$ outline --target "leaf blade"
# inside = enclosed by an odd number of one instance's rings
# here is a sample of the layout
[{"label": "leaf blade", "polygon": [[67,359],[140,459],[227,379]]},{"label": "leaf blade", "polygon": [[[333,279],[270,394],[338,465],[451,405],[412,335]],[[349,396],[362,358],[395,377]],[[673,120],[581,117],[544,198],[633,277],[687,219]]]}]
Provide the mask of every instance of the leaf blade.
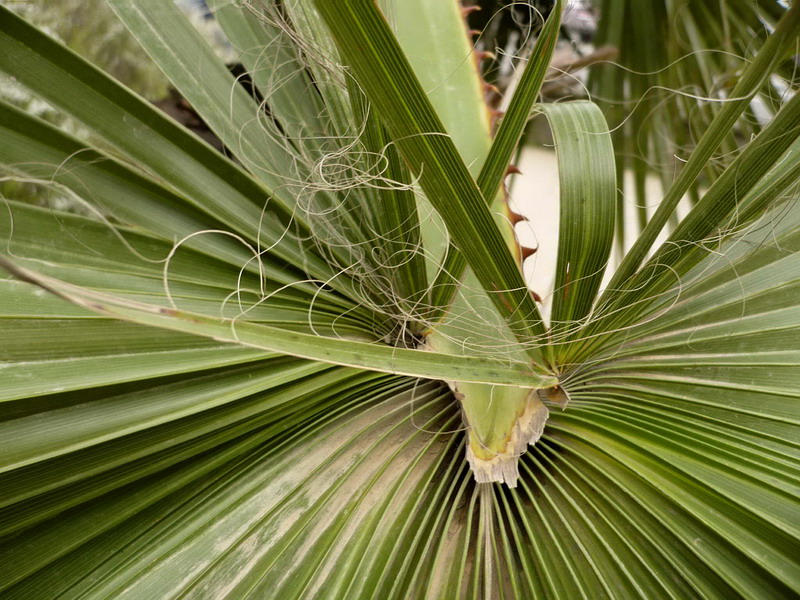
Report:
[{"label": "leaf blade", "polygon": [[[336,3],[329,0],[317,0],[316,5],[329,25],[344,57],[357,73],[359,82],[403,154],[419,177],[428,198],[442,216],[473,271],[499,312],[504,316],[515,335],[525,344],[544,332],[538,309],[527,290],[518,268],[489,212],[484,199],[416,79],[385,20],[372,2],[358,0]],[[531,353],[534,360],[541,354],[535,345]]]}]

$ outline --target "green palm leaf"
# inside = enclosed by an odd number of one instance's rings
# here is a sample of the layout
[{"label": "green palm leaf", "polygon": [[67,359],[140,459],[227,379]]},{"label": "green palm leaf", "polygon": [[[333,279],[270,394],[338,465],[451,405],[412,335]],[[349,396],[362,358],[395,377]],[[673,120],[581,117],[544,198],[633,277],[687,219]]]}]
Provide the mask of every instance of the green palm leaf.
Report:
[{"label": "green palm leaf", "polygon": [[[91,139],[77,139],[14,107],[0,103],[0,168],[6,178],[41,183],[70,202],[43,208],[7,199],[1,216],[0,344],[0,596],[4,598],[788,598],[800,594],[800,410],[800,207],[800,101],[796,95],[772,106],[773,115],[723,168],[713,162],[715,150],[736,140],[748,102],[734,101],[709,109],[699,145],[608,289],[600,289],[614,234],[616,165],[613,156],[631,142],[625,129],[607,131],[616,113],[586,101],[533,106],[556,40],[558,13],[546,23],[494,140],[457,3],[303,0],[211,3],[223,29],[251,73],[257,100],[242,89],[181,12],[169,2],[109,0],[116,13],[226,146],[229,157],[217,152],[110,78],[0,5],[0,69],[88,128]],[[532,109],[549,117],[558,151],[562,215],[552,323],[545,323],[525,285],[500,181]],[[799,9],[760,3],[774,29],[731,94],[762,94],[776,72],[794,86],[785,60],[798,42]],[[687,189],[696,189],[697,203],[649,259],[646,253]],[[630,54],[637,45],[609,0],[604,18]],[[752,13],[725,2],[731,23],[752,27]],[[681,28],[717,12],[715,4],[687,11]],[[593,84],[610,90],[616,81],[597,72]],[[720,34],[715,25],[702,38],[711,47]],[[720,66],[711,60],[695,62],[701,70]]]},{"label": "green palm leaf", "polygon": [[[791,60],[785,60],[794,51],[762,53],[761,60],[775,60],[774,66],[750,69],[752,85],[744,87],[742,73],[755,58],[755,52],[767,39],[786,10],[786,3],[774,0],[753,2],[729,0],[719,2],[599,0],[594,3],[600,14],[595,45],[616,49],[615,61],[596,65],[589,72],[589,86],[592,96],[605,110],[612,129],[621,173],[626,168],[632,175],[632,186],[625,185],[624,196],[636,204],[640,229],[648,222],[647,206],[656,204],[660,198],[648,195],[646,181],[649,175],[660,179],[662,194],[688,191],[693,202],[730,162],[745,141],[760,131],[788,97],[784,90],[797,88]],[[691,176],[695,180],[677,188],[671,185],[679,171],[684,179],[691,169],[681,169],[683,162],[693,157],[699,169]],[[719,113],[727,113],[727,127],[710,127],[714,119],[720,120]],[[671,205],[658,216],[659,229],[674,210]],[[638,240],[624,240],[624,230],[620,227],[619,245],[622,250]],[[708,144],[714,137],[713,146],[698,153],[693,150]],[[791,41],[795,24],[787,29]],[[714,159],[697,160],[706,153]],[[677,203],[681,193],[667,204]]]}]

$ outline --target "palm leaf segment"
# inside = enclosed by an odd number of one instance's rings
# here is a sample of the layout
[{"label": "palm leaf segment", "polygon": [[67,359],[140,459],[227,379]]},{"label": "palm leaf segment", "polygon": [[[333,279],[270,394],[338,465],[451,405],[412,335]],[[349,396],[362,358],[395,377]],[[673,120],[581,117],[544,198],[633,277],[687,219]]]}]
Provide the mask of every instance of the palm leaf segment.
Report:
[{"label": "palm leaf segment", "polygon": [[[4,597],[432,597],[788,597],[800,592],[797,436],[800,212],[792,200],[800,171],[800,100],[792,99],[712,186],[666,245],[630,279],[598,298],[598,255],[608,251],[614,214],[580,212],[586,193],[601,203],[613,165],[566,149],[587,132],[608,143],[591,105],[547,109],[560,151],[563,225],[579,228],[560,240],[560,307],[549,331],[524,288],[502,220],[493,219],[497,164],[507,164],[542,79],[532,74],[492,146],[468,68],[456,107],[439,85],[429,101],[412,69],[423,73],[424,39],[447,45],[430,50],[460,66],[468,49],[465,36],[419,34],[419,29],[456,27],[455,6],[410,2],[383,5],[387,23],[370,1],[282,2],[282,6],[217,4],[219,18],[266,99],[267,112],[241,91],[171,3],[136,0],[111,4],[237,159],[224,158],[71,53],[0,7],[0,66],[34,92],[85,123],[95,143],[75,139],[7,105],[0,108],[0,162],[11,177],[48,182],[90,216],[8,202],[3,263],[14,276],[1,281],[0,583]],[[475,482],[467,464],[461,410],[442,380],[494,390],[534,389],[551,409],[543,435],[519,460],[517,488]],[[778,25],[776,58],[795,45],[799,11],[793,7]],[[451,343],[446,354],[414,349],[430,330]],[[425,10],[441,10],[418,29],[407,25]],[[456,135],[452,125],[475,122],[473,133]],[[453,240],[448,258],[440,232],[445,226]],[[550,402],[570,396],[563,412]],[[442,278],[440,265],[460,267]],[[349,64],[355,81],[337,67]]]}]

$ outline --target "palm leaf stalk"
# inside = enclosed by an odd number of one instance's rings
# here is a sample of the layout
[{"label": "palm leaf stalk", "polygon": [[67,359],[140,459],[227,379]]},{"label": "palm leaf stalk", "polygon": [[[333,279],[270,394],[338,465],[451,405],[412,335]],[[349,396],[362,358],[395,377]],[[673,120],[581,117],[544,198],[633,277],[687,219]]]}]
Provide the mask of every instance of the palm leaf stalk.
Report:
[{"label": "palm leaf stalk", "polygon": [[[790,94],[727,165],[714,160],[740,133],[750,98],[781,74],[797,43],[800,6],[777,12],[774,28],[733,84],[730,101],[712,109],[699,143],[607,289],[600,289],[615,235],[621,130],[610,134],[601,104],[585,101],[535,105],[556,41],[562,2],[557,3],[524,65],[507,112],[493,128],[460,6],[455,2],[345,0],[211,1],[212,9],[259,91],[258,100],[244,91],[177,7],[157,0],[108,0],[115,12],[232,155],[226,158],[109,77],[0,5],[0,69],[92,132],[80,140],[14,107],[0,104],[0,163],[5,177],[55,187],[81,207],[81,214],[6,201],[0,294],[0,592],[3,598],[657,598],[712,597],[786,598],[800,594],[798,422],[800,291],[800,99]],[[502,181],[532,112],[547,117],[558,151],[561,218],[552,315],[545,321],[521,274],[522,257]],[[683,194],[694,188],[698,202],[650,258],[647,253]]]}]

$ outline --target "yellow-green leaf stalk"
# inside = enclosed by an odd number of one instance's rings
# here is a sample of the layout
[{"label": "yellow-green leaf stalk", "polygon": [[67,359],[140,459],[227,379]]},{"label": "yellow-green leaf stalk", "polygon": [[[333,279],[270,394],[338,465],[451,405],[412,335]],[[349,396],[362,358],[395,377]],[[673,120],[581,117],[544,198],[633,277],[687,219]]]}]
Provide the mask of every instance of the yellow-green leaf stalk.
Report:
[{"label": "yellow-green leaf stalk", "polygon": [[[431,2],[424,0],[405,0],[401,11],[390,0],[384,0],[381,5],[427,95],[473,175],[477,176],[492,144],[490,111],[484,100],[484,87],[458,0]],[[557,380],[545,377],[531,382],[531,388],[500,386],[453,381],[447,382],[460,404],[468,439],[466,454],[476,480],[481,483],[503,482],[512,487],[516,485],[518,459],[528,445],[536,442],[542,434],[549,413],[536,391],[544,380],[555,387]],[[445,316],[425,332],[422,347],[433,352],[507,360],[511,363],[530,363],[528,349],[521,346],[471,272],[467,271],[461,282],[460,289]],[[519,249],[515,239],[504,191],[494,197],[491,209],[512,253],[519,257]],[[436,258],[429,264],[434,270],[438,267],[444,251],[440,222],[422,219],[422,233],[425,249]],[[432,209],[422,204],[420,214],[432,214]],[[408,3],[419,5],[414,10]]]},{"label": "yellow-green leaf stalk", "polygon": [[[499,482],[515,487],[518,475],[517,461],[529,444],[533,444],[542,436],[549,410],[542,401],[538,389],[542,385],[540,380],[532,383],[531,387],[514,387],[453,381],[447,381],[461,407],[462,415],[468,438],[466,456],[478,483]],[[529,359],[524,349],[520,347],[485,295],[470,284],[472,277],[468,274],[447,317],[439,324],[428,330],[423,347],[430,351],[507,360],[511,362],[524,362]],[[548,383],[555,385],[557,381],[553,377]]]}]

